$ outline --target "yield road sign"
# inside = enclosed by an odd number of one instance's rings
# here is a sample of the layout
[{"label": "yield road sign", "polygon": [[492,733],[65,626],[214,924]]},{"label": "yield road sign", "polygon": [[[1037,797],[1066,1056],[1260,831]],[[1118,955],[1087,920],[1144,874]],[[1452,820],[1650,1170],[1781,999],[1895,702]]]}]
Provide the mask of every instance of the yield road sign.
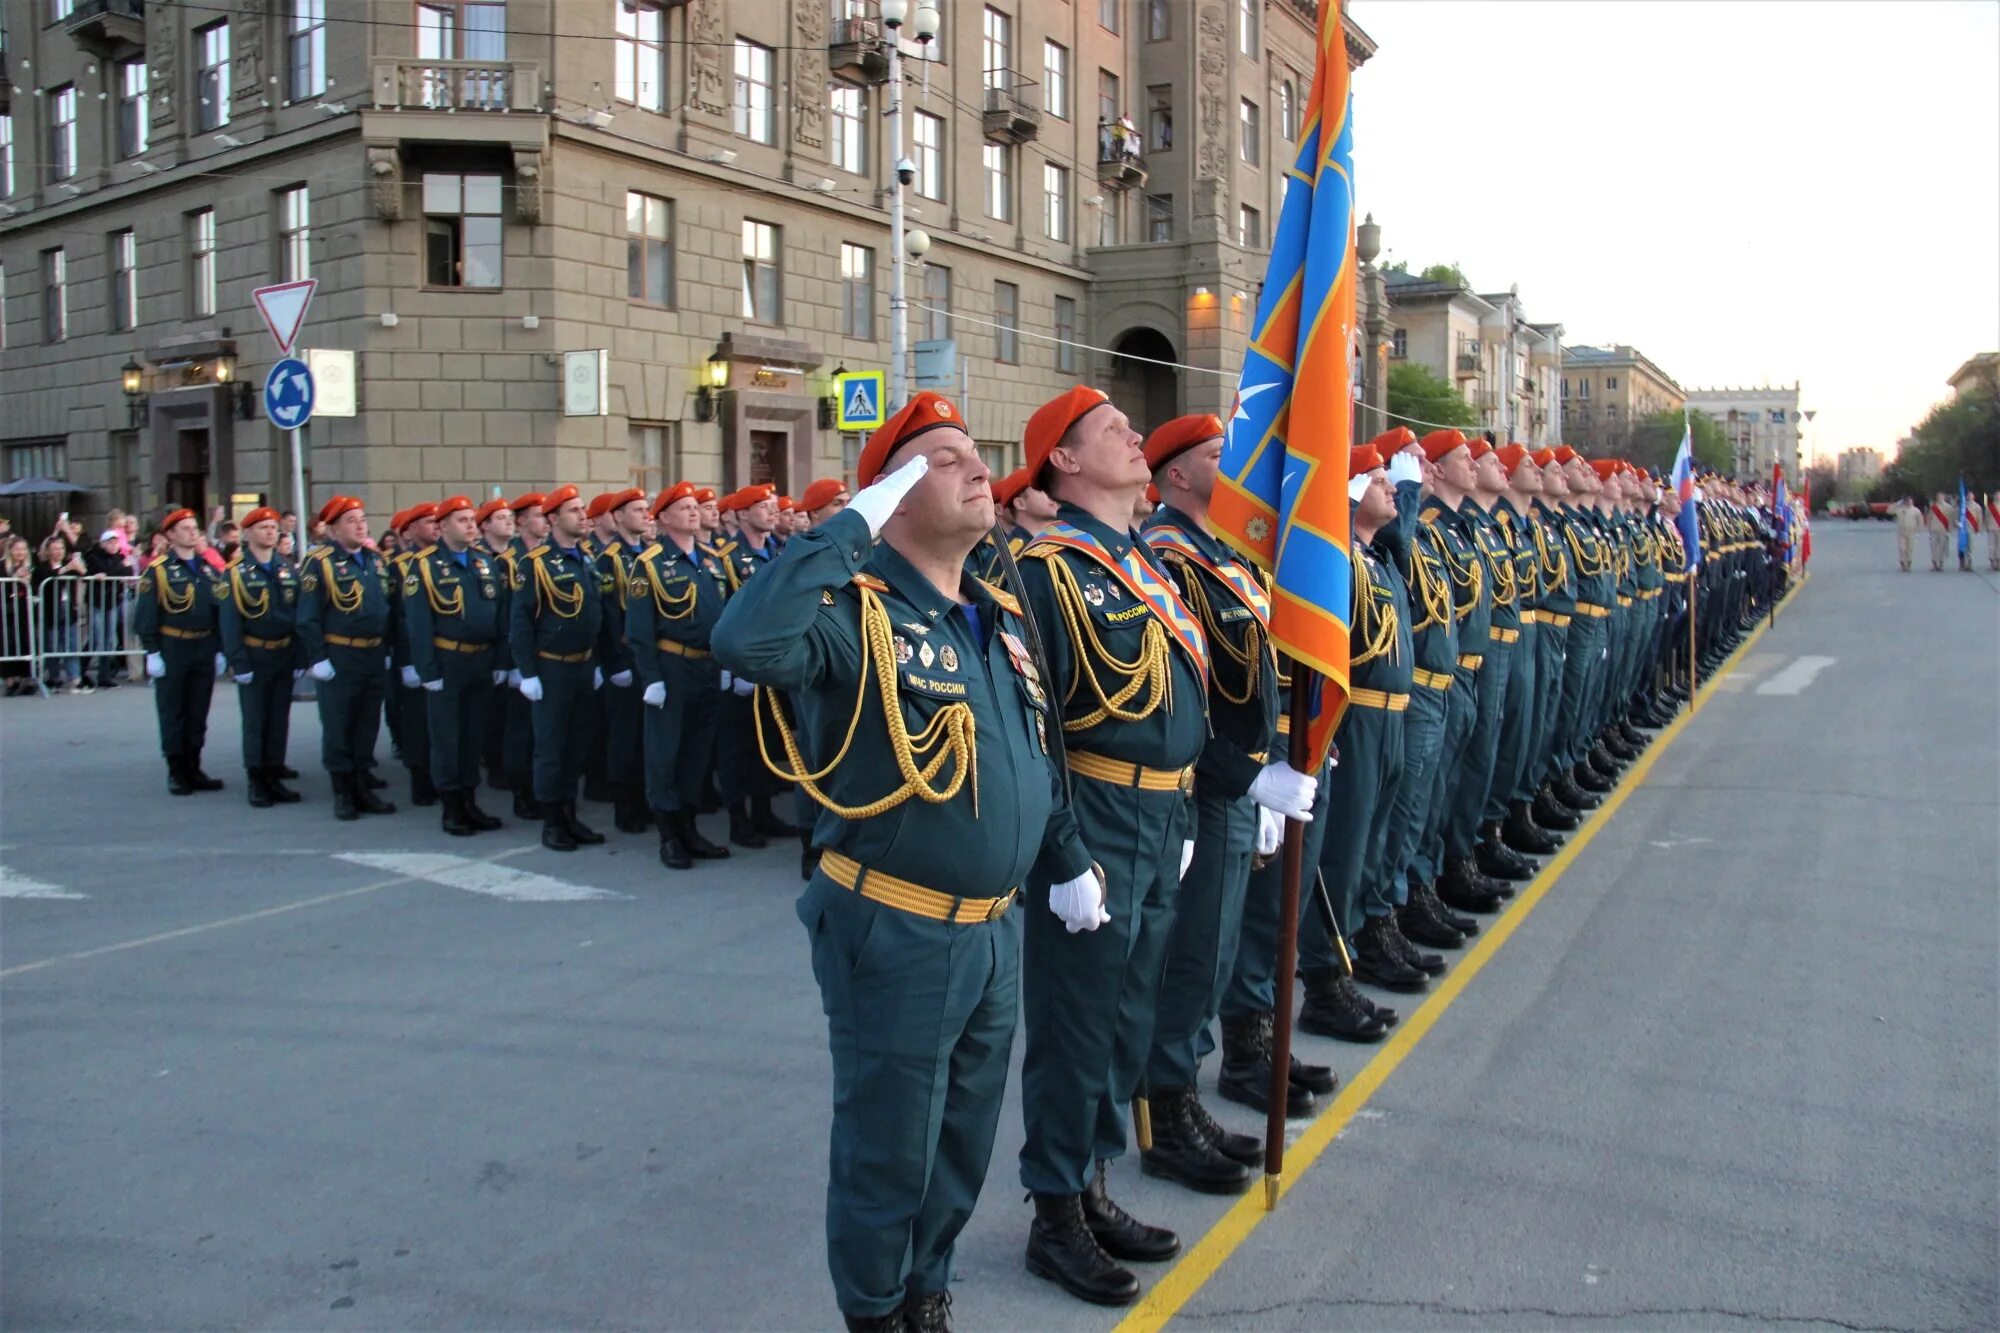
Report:
[{"label": "yield road sign", "polygon": [[883,425],[886,418],[885,405],[885,372],[881,371],[842,372],[835,376],[836,390],[839,405],[838,428],[843,431],[872,430]]},{"label": "yield road sign", "polygon": [[277,342],[281,357],[290,355],[317,287],[317,279],[306,279],[258,288],[253,291],[253,299],[268,330]]},{"label": "yield road sign", "polygon": [[296,429],[312,419],[315,391],[311,371],[303,361],[287,357],[273,365],[264,383],[264,400],[267,417],[281,428]]}]

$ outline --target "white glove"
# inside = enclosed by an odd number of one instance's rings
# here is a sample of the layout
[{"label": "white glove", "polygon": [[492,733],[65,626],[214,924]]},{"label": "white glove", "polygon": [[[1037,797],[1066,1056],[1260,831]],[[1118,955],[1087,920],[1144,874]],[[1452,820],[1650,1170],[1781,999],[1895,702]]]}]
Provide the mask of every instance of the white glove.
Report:
[{"label": "white glove", "polygon": [[428,681],[422,682],[422,688],[427,692],[434,693],[441,692],[443,687],[441,679],[434,681]]},{"label": "white glove", "polygon": [[401,670],[400,676],[402,685],[407,688],[418,688],[422,683],[414,665],[405,665]]},{"label": "white glove", "polygon": [[737,677],[732,679],[731,688],[733,693],[740,697],[749,697],[754,694],[756,686],[754,682],[743,678]]},{"label": "white glove", "polygon": [[723,669],[719,674],[718,689],[723,692],[730,692],[733,679],[732,673]]},{"label": "white glove", "polygon": [[164,677],[166,670],[162,653],[150,652],[145,655],[145,672],[148,677],[154,679],[159,679]]},{"label": "white glove", "polygon": [[654,681],[646,686],[642,696],[644,704],[655,707],[663,707],[666,700],[666,688],[663,681]]},{"label": "white glove", "polygon": [[512,687],[518,689],[523,679],[520,672],[516,669],[510,669],[505,674],[507,684]]},{"label": "white glove", "polygon": [[321,660],[311,666],[310,673],[316,681],[329,681],[335,678],[335,669],[329,660]]},{"label": "white glove", "polygon": [[601,667],[593,667],[593,689],[601,689],[604,684],[604,675]]},{"label": "white glove", "polygon": [[1369,473],[1362,473],[1351,476],[1348,485],[1348,495],[1351,502],[1358,502],[1365,494],[1371,482],[1372,478]]},{"label": "white glove", "polygon": [[306,674],[306,669],[302,668],[294,668],[291,673],[293,681],[296,682]]},{"label": "white glove", "polygon": [[492,674],[492,683],[496,688],[508,683],[510,674],[506,669],[493,669]]},{"label": "white glove", "polygon": [[517,687],[522,695],[531,702],[540,702],[543,697],[543,686],[537,677],[523,677],[519,682]]},{"label": "white glove", "polygon": [[854,496],[847,508],[861,515],[868,524],[871,536],[878,536],[886,523],[909,492],[927,473],[929,464],[927,456],[920,454],[885,478],[880,478]]},{"label": "white glove", "polygon": [[1400,450],[1386,461],[1387,474],[1392,484],[1400,484],[1406,482],[1420,482],[1422,474],[1421,464],[1417,458],[1405,451]]},{"label": "white glove", "polygon": [[219,678],[228,673],[228,663],[225,655],[218,652],[214,659],[214,675]]},{"label": "white glove", "polygon": [[234,679],[235,683],[240,686],[246,686],[254,682],[254,672],[244,672],[235,674]]},{"label": "white glove", "polygon": [[1318,782],[1316,778],[1299,772],[1283,761],[1267,765],[1252,783],[1249,794],[1257,803],[1283,816],[1303,822],[1310,822],[1312,804],[1316,796]]},{"label": "white glove", "polygon": [[1284,818],[1265,807],[1258,806],[1259,826],[1256,838],[1256,855],[1267,858],[1278,852],[1282,845],[1284,832]]},{"label": "white glove", "polygon": [[1191,839],[1183,840],[1179,869],[1178,878],[1184,878],[1193,858],[1196,843]]},{"label": "white glove", "polygon": [[384,669],[389,670],[393,669],[393,657],[385,653],[384,664]]},{"label": "white glove", "polygon": [[1063,920],[1068,933],[1094,930],[1111,919],[1104,909],[1104,890],[1093,868],[1074,879],[1050,886],[1050,909]]},{"label": "white glove", "polygon": [[633,683],[633,672],[628,669],[613,674],[610,678],[610,682],[614,687],[627,688]]}]

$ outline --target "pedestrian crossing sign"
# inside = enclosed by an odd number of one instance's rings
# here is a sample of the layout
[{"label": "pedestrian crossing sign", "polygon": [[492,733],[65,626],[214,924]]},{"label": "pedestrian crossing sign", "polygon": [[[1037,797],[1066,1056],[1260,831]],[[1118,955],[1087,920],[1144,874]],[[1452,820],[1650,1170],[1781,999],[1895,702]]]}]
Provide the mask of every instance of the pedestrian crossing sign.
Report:
[{"label": "pedestrian crossing sign", "polygon": [[883,425],[886,419],[885,371],[840,372],[834,377],[838,404],[838,429],[845,431],[873,430]]}]

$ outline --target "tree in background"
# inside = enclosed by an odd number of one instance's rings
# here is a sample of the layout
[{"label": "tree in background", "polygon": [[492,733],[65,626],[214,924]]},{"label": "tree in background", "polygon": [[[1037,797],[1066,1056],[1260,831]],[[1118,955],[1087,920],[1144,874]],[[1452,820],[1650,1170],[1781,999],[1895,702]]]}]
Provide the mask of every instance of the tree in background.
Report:
[{"label": "tree in background", "polygon": [[[1648,416],[1631,427],[1621,445],[1605,450],[1607,456],[1620,457],[1646,468],[1667,472],[1671,469],[1684,432],[1684,420],[1682,411],[1669,409]],[[1685,419],[1692,432],[1693,450],[1697,464],[1725,472],[1734,464],[1732,451],[1720,427],[1704,413],[1692,412]]]},{"label": "tree in background", "polygon": [[[1816,464],[1806,468],[1804,481],[1798,483],[1802,492],[1807,489],[1805,482],[1809,482],[1809,489],[1814,513],[1826,512],[1830,501],[1835,498],[1839,487],[1838,474],[1835,466]],[[1852,496],[1840,495],[1842,500],[1865,500],[1866,493]],[[1861,489],[1865,492],[1868,483],[1861,483]]]},{"label": "tree in background", "polygon": [[1453,285],[1469,289],[1471,285],[1456,262],[1448,264],[1433,264],[1422,270],[1419,276],[1422,280]]},{"label": "tree in background", "polygon": [[1426,423],[1470,429],[1480,424],[1477,412],[1453,384],[1433,374],[1423,366],[1412,362],[1404,362],[1390,367],[1387,387],[1388,411],[1395,417],[1408,419],[1408,423],[1420,435],[1432,427],[1414,423]]},{"label": "tree in background", "polygon": [[1929,497],[1941,491],[1955,494],[1961,474],[1969,491],[1980,495],[2000,490],[2000,397],[1988,386],[1977,386],[1935,407],[1915,429],[1912,440],[1884,470],[1876,498],[1910,494]]}]

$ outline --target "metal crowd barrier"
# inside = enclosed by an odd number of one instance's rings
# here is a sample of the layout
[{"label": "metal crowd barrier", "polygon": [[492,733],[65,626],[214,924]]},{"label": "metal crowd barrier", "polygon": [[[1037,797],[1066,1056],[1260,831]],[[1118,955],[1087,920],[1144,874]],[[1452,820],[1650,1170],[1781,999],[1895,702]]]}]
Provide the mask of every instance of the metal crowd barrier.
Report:
[{"label": "metal crowd barrier", "polygon": [[51,686],[86,678],[100,684],[111,674],[122,672],[136,683],[145,677],[136,662],[142,651],[130,630],[138,580],[137,576],[65,575],[45,580],[37,588],[24,579],[0,580],[6,600],[0,618],[0,663],[25,662],[36,685],[45,696]]}]

